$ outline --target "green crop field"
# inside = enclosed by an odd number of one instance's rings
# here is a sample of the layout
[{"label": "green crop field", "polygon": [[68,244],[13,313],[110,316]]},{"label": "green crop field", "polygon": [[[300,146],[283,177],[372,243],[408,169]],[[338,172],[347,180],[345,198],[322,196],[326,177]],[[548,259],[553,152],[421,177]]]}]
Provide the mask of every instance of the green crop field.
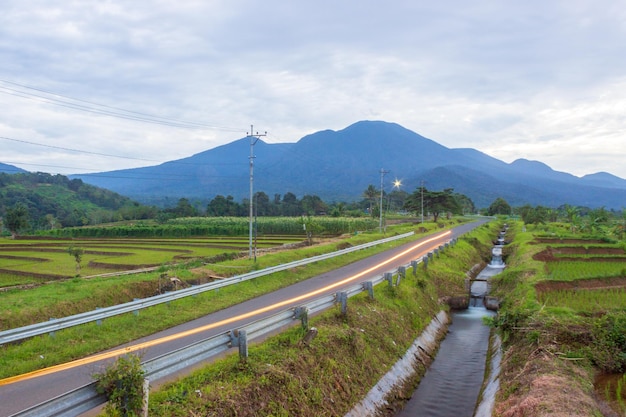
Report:
[{"label": "green crop field", "polygon": [[558,290],[541,293],[539,296],[539,301],[548,307],[564,307],[579,312],[590,314],[601,311],[619,310],[623,310],[626,305],[626,288],[614,288],[612,289],[586,289]]},{"label": "green crop field", "polygon": [[[205,259],[227,254],[245,253],[249,248],[249,239],[241,237],[213,237],[211,238],[192,238],[176,239],[172,238],[154,239],[122,238],[100,239],[24,239],[14,240],[6,239],[0,240],[0,287],[31,284],[46,281],[71,278],[78,275],[86,277],[120,271],[160,266],[165,264],[178,263],[194,259]],[[278,236],[266,239],[260,238],[255,240],[255,246],[259,250],[302,241],[303,236]],[[69,248],[80,248],[83,252],[78,269],[76,258],[69,253]]]},{"label": "green crop field", "polygon": [[611,258],[606,258],[608,261],[598,261],[598,258],[593,258],[596,260],[590,262],[576,261],[568,261],[550,262],[546,263],[546,268],[550,280],[568,281],[581,279],[620,276],[626,275],[626,262],[611,262]]}]

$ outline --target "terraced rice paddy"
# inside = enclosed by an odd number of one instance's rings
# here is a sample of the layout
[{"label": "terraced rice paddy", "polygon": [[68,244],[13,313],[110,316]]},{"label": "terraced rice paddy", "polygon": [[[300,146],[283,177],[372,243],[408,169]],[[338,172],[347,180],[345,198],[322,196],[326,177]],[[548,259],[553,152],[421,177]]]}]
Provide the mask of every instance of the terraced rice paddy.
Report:
[{"label": "terraced rice paddy", "polygon": [[[544,261],[547,280],[541,281],[535,285],[539,302],[545,307],[557,310],[566,310],[575,314],[590,317],[612,317],[611,314],[622,314],[626,305],[626,253],[623,244],[608,244],[601,241],[575,240],[550,240],[544,239],[540,242],[548,245],[545,250],[535,255],[534,260]],[[595,380],[596,394],[609,404],[617,412],[626,413],[626,392],[624,388],[625,374],[599,374]]]},{"label": "terraced rice paddy", "polygon": [[[226,254],[233,256],[240,253],[247,253],[249,246],[248,238],[231,237],[226,238],[148,239],[125,238],[109,239],[23,239],[15,240],[5,239],[0,241],[0,287],[35,284],[42,282],[72,278],[76,276],[89,277],[115,272],[158,267],[166,264],[177,263],[199,258],[205,259],[222,256]],[[256,247],[261,250],[302,241],[302,237],[274,237],[257,240]],[[75,258],[68,253],[69,247],[80,248],[84,252],[78,270]]]}]

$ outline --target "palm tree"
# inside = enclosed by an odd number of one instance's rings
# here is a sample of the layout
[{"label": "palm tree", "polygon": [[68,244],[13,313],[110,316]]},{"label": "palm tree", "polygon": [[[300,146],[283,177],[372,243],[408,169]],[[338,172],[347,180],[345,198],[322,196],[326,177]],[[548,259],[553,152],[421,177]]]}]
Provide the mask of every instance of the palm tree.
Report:
[{"label": "palm tree", "polygon": [[378,195],[378,191],[375,187],[374,185],[370,184],[364,192],[363,197],[369,201],[369,215],[373,215],[372,205],[375,202]]}]

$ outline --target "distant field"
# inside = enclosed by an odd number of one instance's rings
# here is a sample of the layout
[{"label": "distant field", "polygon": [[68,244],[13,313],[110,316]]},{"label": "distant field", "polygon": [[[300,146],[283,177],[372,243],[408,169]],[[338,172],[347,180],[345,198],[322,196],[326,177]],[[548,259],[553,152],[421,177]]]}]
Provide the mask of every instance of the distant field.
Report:
[{"label": "distant field", "polygon": [[626,251],[621,243],[609,244],[599,240],[565,239],[536,239],[542,243],[549,244],[546,249],[535,255],[534,259],[545,262],[545,272],[548,280],[539,282],[536,286],[538,299],[543,304],[550,307],[565,307],[588,314],[599,311],[623,309],[626,295]]},{"label": "distant field", "polygon": [[[249,239],[241,237],[213,237],[209,238],[186,238],[182,239],[170,238],[157,239],[151,238],[71,239],[30,239],[24,238],[16,240],[6,239],[0,240],[0,287],[34,284],[44,281],[73,278],[78,274],[75,258],[69,254],[68,249],[73,246],[84,251],[80,266],[80,276],[85,277],[112,272],[160,266],[169,263],[175,263],[198,258],[210,258],[226,254],[235,254],[249,250]],[[276,236],[268,238],[258,238],[255,245],[259,250],[302,241],[302,237],[292,236]]]}]

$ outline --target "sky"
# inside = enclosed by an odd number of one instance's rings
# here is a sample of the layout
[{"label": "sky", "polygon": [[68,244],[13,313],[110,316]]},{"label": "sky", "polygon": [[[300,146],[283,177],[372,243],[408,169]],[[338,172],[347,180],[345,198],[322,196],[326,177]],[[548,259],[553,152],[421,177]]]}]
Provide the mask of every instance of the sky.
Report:
[{"label": "sky", "polygon": [[[0,11],[0,162],[35,171],[65,174],[79,174],[154,165],[186,157],[243,138],[250,131],[268,134],[262,139],[269,143],[292,142],[323,129],[340,130],[362,119],[393,122],[450,148],[473,148],[509,163],[519,158],[542,161],[554,169],[579,176],[604,171],[626,179],[626,0],[525,0],[444,0],[439,2],[418,0],[318,0],[314,1],[240,0],[3,0]],[[244,165],[250,155],[242,155]]]}]

